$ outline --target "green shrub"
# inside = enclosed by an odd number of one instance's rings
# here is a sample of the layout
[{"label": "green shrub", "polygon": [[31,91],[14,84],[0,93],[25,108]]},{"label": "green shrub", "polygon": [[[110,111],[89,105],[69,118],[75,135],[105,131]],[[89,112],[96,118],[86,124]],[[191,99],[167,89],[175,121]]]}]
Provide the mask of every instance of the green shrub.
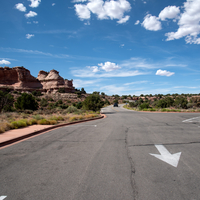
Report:
[{"label": "green shrub", "polygon": [[42,96],[42,95],[41,91],[32,91],[32,94],[35,96]]},{"label": "green shrub", "polygon": [[36,100],[35,101],[35,96],[34,98],[31,94],[23,93],[19,98],[18,96],[16,103],[15,101],[15,105],[16,109],[24,110],[28,109],[29,110],[37,110],[38,108],[38,104]]},{"label": "green shrub", "polygon": [[178,108],[187,108],[187,106],[188,102],[186,98],[178,96],[178,98],[177,96],[174,102],[174,105]]},{"label": "green shrub", "polygon": [[33,115],[32,117],[37,120],[44,119],[44,117],[40,115],[36,114],[38,115]]},{"label": "green shrub", "polygon": [[4,92],[0,90],[0,112],[3,111],[7,111],[5,112],[12,111],[13,111],[13,109],[14,97],[10,94],[6,92]]},{"label": "green shrub", "polygon": [[47,107],[48,105],[48,100],[44,98],[43,97],[40,103],[40,106],[43,107]]},{"label": "green shrub", "polygon": [[19,121],[15,121],[11,122],[11,126],[13,129],[17,129],[22,127],[26,127],[27,125],[26,121],[24,120],[17,120]]},{"label": "green shrub", "polygon": [[65,93],[65,88],[59,88],[58,91],[60,93]]},{"label": "green shrub", "polygon": [[81,109],[83,105],[82,102],[78,102],[76,105],[77,110],[78,109]]},{"label": "green shrub", "polygon": [[46,119],[40,119],[40,121],[39,119],[37,123],[40,125],[50,125],[50,121]]},{"label": "green shrub", "polygon": [[77,108],[73,106],[69,106],[66,110],[67,113],[72,113],[78,111],[78,109]]},{"label": "green shrub", "polygon": [[145,103],[147,102],[143,103],[139,106],[140,111],[141,110],[148,108],[149,108],[149,103]]},{"label": "green shrub", "polygon": [[103,102],[98,94],[91,94],[93,95],[89,95],[83,102],[83,107],[85,110],[89,110],[98,111],[103,107],[104,103],[104,100]]}]

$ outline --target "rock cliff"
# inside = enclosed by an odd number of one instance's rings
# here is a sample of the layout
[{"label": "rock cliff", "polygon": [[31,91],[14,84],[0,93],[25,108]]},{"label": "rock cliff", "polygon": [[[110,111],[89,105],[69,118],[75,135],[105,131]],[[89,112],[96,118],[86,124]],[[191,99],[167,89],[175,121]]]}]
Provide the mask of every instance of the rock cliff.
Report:
[{"label": "rock cliff", "polygon": [[51,70],[50,73],[44,71],[40,71],[37,78],[36,78],[31,75],[29,70],[23,67],[15,67],[11,68],[7,67],[0,67],[0,88],[3,88],[8,87],[14,90],[24,91],[28,91],[39,90],[43,92],[51,93],[55,93],[56,92],[62,87],[65,92],[69,92],[71,93],[75,92],[75,90],[73,86],[73,81],[71,80],[65,80],[60,76],[58,71],[54,70]]}]

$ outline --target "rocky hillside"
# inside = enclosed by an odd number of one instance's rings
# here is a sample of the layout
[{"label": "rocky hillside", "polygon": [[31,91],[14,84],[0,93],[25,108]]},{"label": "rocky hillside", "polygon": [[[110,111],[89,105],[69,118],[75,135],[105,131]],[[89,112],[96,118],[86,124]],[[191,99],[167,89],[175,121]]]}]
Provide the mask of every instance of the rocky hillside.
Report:
[{"label": "rocky hillside", "polygon": [[31,75],[29,70],[23,67],[15,67],[11,68],[7,67],[0,67],[0,89],[7,88],[18,91],[24,92],[37,90],[46,93],[56,93],[61,88],[64,92],[73,93],[75,92],[75,88],[73,86],[73,80],[65,80],[60,76],[58,71],[52,69],[49,73],[44,71],[40,71],[37,78],[36,78]]}]

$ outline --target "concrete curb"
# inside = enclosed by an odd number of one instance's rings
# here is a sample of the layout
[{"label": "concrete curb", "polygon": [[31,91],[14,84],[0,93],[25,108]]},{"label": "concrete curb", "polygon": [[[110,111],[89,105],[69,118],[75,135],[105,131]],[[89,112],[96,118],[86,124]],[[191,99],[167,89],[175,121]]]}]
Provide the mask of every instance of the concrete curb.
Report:
[{"label": "concrete curb", "polygon": [[78,121],[62,124],[60,124],[50,127],[40,130],[32,132],[22,136],[8,140],[0,143],[0,148],[14,143],[20,141],[24,139],[26,139],[30,137],[35,136],[43,132],[44,132],[54,129],[65,126],[81,123],[95,120],[104,118],[107,116],[103,115],[101,117],[93,118],[94,119],[89,119]]}]

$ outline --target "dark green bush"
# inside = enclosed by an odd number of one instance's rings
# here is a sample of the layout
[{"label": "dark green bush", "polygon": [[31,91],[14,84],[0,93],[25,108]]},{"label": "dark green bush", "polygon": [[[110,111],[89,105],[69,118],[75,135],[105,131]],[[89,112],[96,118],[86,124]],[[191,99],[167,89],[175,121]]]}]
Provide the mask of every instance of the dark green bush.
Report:
[{"label": "dark green bush", "polygon": [[93,94],[89,96],[83,101],[83,107],[85,110],[89,110],[98,111],[103,107],[104,103],[101,99],[99,95],[95,94]]},{"label": "dark green bush", "polygon": [[40,106],[43,107],[47,107],[48,105],[48,100],[44,98],[43,97],[40,103]]},{"label": "dark green bush", "polygon": [[14,100],[13,96],[7,92],[0,91],[0,112],[3,111],[11,111],[13,110],[13,106]]},{"label": "dark green bush", "polygon": [[28,109],[29,110],[37,110],[38,108],[38,104],[36,100],[35,101],[35,97],[34,97],[30,94],[24,93],[19,97],[18,97],[16,102],[15,103],[15,108],[17,109],[24,110]]},{"label": "dark green bush", "polygon": [[147,102],[143,103],[139,106],[140,111],[141,110],[145,109],[150,108],[149,103],[145,103]]},{"label": "dark green bush", "polygon": [[63,88],[59,88],[58,91],[60,93],[65,93],[65,89]]},{"label": "dark green bush", "polygon": [[42,96],[42,95],[41,91],[32,91],[32,94],[35,96]]},{"label": "dark green bush", "polygon": [[179,96],[175,99],[174,104],[177,108],[187,108],[187,106],[188,102],[186,98],[182,97],[179,97]]}]

